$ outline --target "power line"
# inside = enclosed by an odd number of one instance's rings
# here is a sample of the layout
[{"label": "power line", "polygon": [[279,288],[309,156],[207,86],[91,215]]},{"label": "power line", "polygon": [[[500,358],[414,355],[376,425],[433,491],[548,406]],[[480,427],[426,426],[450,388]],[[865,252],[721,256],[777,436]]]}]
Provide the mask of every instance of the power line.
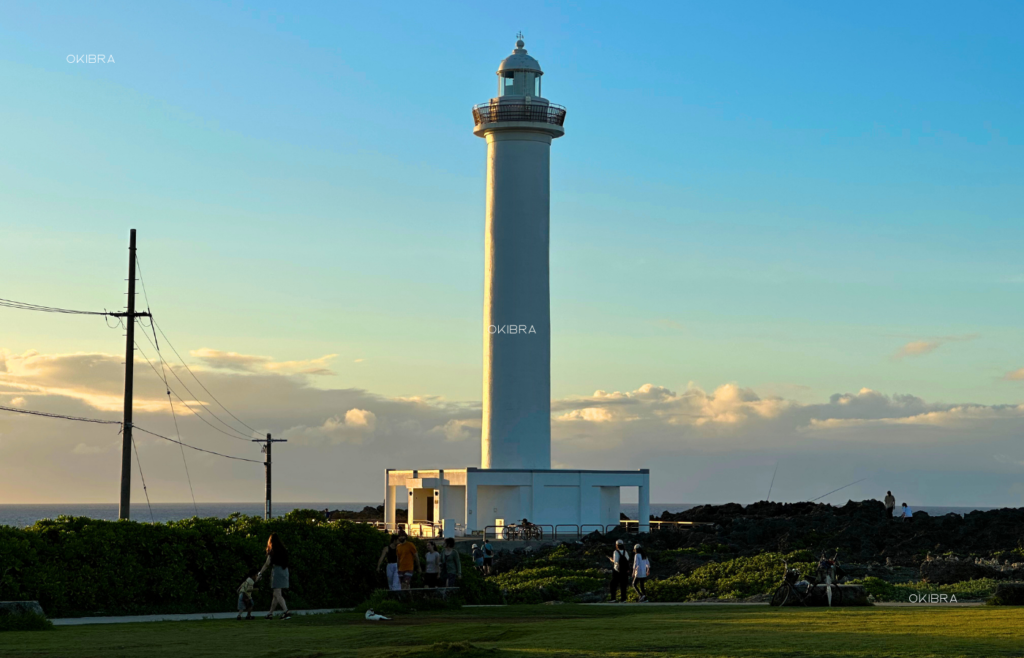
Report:
[{"label": "power line", "polygon": [[132,445],[134,449],[142,483],[147,503],[151,516],[151,521],[155,522],[155,517],[154,517],[150,501],[148,495],[148,490],[145,482],[138,451],[137,446],[132,436]]},{"label": "power line", "polygon": [[[164,383],[175,428],[175,434],[180,442],[180,430],[177,423],[176,414],[171,396],[171,391],[168,384],[165,371],[165,364],[158,347],[157,353],[160,360],[161,368],[161,375]],[[196,502],[185,455],[183,447],[179,445],[188,482],[196,516],[198,516],[198,511]]]},{"label": "power line", "polygon": [[151,311],[150,303],[148,299],[148,293],[147,293],[143,275],[140,261],[136,253],[136,266],[138,269],[139,279],[142,285],[145,300],[146,300],[147,311]]},{"label": "power line", "polygon": [[151,317],[151,322],[165,339],[166,342],[171,346],[172,350],[189,373],[220,407],[232,417],[244,426],[253,432],[258,434],[261,432],[247,424],[236,416],[221,403],[205,386],[188,366],[173,345],[160,326]]},{"label": "power line", "polygon": [[[175,434],[180,442],[180,430],[177,423],[176,416],[170,389],[167,379],[165,369],[165,364],[160,351],[158,342],[154,331],[153,335],[155,348],[157,352],[161,367],[161,377],[164,383],[175,428]],[[143,291],[146,302],[147,310],[150,314],[150,324],[148,328],[153,329],[153,324],[150,304],[142,270],[140,261],[136,254],[136,265],[138,269],[139,278]],[[198,511],[187,463],[183,447],[179,444],[184,467],[196,516],[198,516]]]},{"label": "power line", "polygon": [[83,422],[87,422],[101,424],[107,424],[122,425],[122,421],[113,421],[87,418],[30,410],[16,408],[4,406],[0,406],[0,410],[31,415],[70,420]]},{"label": "power line", "polygon": [[[179,444],[179,448],[180,448],[187,479],[190,490],[190,494],[192,498],[195,513],[198,517],[198,511],[193,489],[183,447]],[[180,442],[180,431],[176,419],[176,417],[170,392],[168,388],[168,398],[174,423],[176,435]]]},{"label": "power line", "polygon": [[[193,400],[200,401],[199,397],[195,395],[174,371],[170,365],[165,363],[161,352],[156,334],[156,329],[159,329],[165,340],[172,348],[185,367],[201,387],[230,415],[243,425],[248,428],[253,432],[258,434],[258,431],[250,427],[240,420],[217,400],[213,395],[192,372],[178,354],[164,332],[158,327],[153,319],[151,312],[150,304],[142,270],[140,262],[136,255],[136,264],[138,268],[139,279],[142,286],[144,297],[146,301],[148,316],[150,319],[150,323],[149,327],[154,335],[151,341],[148,334],[144,331],[143,334],[156,351],[161,365],[160,375],[165,384],[165,388],[170,398],[171,391],[168,384],[164,367],[166,364],[172,375],[179,381]],[[211,415],[222,425],[232,432],[241,436],[240,440],[251,440],[251,438],[224,421],[205,405],[201,405],[201,408]],[[175,393],[175,395],[193,414],[198,415],[182,398]],[[142,351],[141,347],[136,344],[140,352]],[[150,363],[154,370],[155,372],[155,367]],[[172,404],[172,415],[173,413],[173,402]]]},{"label": "power line", "polygon": [[[0,406],[0,410],[39,416],[103,424],[112,424],[121,425],[121,421],[109,421],[41,412],[20,409],[3,406]],[[254,463],[262,465],[265,462],[255,460],[227,455],[196,447],[180,441],[177,441],[144,429],[136,425],[132,425],[134,429],[183,446],[195,450],[230,459]]]},{"label": "power line", "polygon": [[166,437],[147,430],[135,425],[134,429],[180,445],[194,450],[230,459],[263,465],[265,463],[263,462],[246,458],[236,457],[196,447],[183,442]]},{"label": "power line", "polygon": [[113,314],[106,311],[101,312],[74,310],[22,302],[0,298],[0,306],[17,309],[53,313],[84,315],[99,315],[108,316]]},{"label": "power line", "polygon": [[[236,434],[229,433],[214,425],[208,421],[196,411],[179,395],[168,387],[168,391],[174,394],[184,406],[190,410],[194,415],[215,430],[236,440],[251,441],[252,437],[245,436],[239,431],[229,425],[210,410],[205,405],[201,405],[200,408],[210,414],[215,419]],[[159,378],[160,373],[152,363],[142,348],[136,341],[135,345],[144,358]],[[196,397],[174,372],[172,368],[168,367],[168,369],[182,385],[193,399],[198,401]]]}]

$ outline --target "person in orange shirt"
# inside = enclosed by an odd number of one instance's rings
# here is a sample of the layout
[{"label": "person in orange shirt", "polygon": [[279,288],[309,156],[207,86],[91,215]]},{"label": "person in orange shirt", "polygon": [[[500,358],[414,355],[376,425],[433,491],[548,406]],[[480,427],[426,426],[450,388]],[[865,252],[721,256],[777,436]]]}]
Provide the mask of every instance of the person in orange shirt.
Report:
[{"label": "person in orange shirt", "polygon": [[398,570],[402,590],[410,589],[414,570],[418,572],[421,570],[418,552],[415,546],[412,542],[408,541],[405,535],[400,535],[397,549],[398,565]]}]

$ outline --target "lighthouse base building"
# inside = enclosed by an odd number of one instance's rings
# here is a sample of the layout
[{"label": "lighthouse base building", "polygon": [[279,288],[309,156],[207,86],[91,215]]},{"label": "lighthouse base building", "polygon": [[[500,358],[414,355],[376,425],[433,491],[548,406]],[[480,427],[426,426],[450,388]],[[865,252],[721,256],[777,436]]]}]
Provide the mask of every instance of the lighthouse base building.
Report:
[{"label": "lighthouse base building", "polygon": [[445,534],[493,532],[526,519],[555,533],[590,532],[618,524],[622,487],[637,487],[640,532],[649,530],[649,471],[551,470],[549,234],[550,230],[550,154],[552,141],[563,136],[566,109],[543,98],[540,63],[527,53],[521,36],[512,54],[498,68],[498,95],[473,108],[474,133],[487,141],[487,173],[484,281],[483,420],[481,442],[481,468],[386,470],[385,519],[388,529],[398,529],[395,513],[401,488],[406,492],[409,515],[408,532],[435,536],[440,526]]},{"label": "lighthouse base building", "polygon": [[385,504],[385,521],[389,529],[396,529],[395,516],[399,487],[405,487],[408,504],[408,531],[412,534],[436,535],[436,528],[451,527],[444,534],[493,532],[500,537],[502,526],[519,523],[524,518],[537,525],[550,526],[555,534],[601,531],[620,524],[621,487],[636,487],[638,491],[640,532],[648,532],[649,504],[649,470],[628,471],[483,469],[470,467],[460,469],[388,470]]}]

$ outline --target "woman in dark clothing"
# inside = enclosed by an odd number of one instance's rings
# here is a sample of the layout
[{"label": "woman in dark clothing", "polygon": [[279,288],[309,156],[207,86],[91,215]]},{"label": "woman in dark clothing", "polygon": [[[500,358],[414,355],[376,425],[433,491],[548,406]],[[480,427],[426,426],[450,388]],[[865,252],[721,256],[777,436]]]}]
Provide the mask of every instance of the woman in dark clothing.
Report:
[{"label": "woman in dark clothing", "polygon": [[445,539],[445,547],[442,553],[442,570],[445,575],[443,583],[443,587],[456,587],[458,580],[462,577],[461,560],[459,554],[455,549],[455,543],[453,538],[450,537]]},{"label": "woman in dark clothing", "polygon": [[399,535],[392,535],[389,544],[383,549],[377,564],[377,569],[380,570],[386,563],[385,572],[388,588],[393,591],[401,590],[400,581],[398,571],[398,561],[397,550]]},{"label": "woman in dark clothing", "polygon": [[288,619],[291,617],[281,590],[289,588],[289,557],[287,549],[275,533],[271,533],[266,548],[267,560],[259,572],[257,580],[262,577],[264,571],[271,567],[271,587],[274,592],[269,614],[265,618],[273,619],[273,613],[276,607],[280,607],[283,613],[279,619]]}]

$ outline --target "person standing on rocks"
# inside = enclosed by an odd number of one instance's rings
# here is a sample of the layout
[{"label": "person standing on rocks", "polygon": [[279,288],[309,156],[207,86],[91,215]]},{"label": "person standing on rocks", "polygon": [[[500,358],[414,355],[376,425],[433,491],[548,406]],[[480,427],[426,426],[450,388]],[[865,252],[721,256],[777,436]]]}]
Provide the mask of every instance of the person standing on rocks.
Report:
[{"label": "person standing on rocks", "polygon": [[894,513],[894,509],[896,501],[891,491],[887,491],[887,494],[884,500],[884,503],[888,519],[889,518],[893,518]]},{"label": "person standing on rocks", "polygon": [[610,587],[611,602],[614,603],[618,602],[616,595],[617,591],[621,594],[621,602],[625,603],[627,600],[627,590],[631,568],[630,563],[629,555],[624,546],[624,540],[618,539],[615,544],[615,548],[613,554],[609,559],[613,564],[613,568]]}]

